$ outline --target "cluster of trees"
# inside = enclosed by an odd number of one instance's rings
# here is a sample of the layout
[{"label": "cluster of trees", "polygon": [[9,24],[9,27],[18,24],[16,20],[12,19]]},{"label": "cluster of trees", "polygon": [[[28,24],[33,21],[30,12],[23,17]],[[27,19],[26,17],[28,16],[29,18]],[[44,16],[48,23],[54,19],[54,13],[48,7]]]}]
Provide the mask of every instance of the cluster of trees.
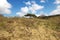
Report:
[{"label": "cluster of trees", "polygon": [[34,17],[34,18],[38,17],[34,14],[27,14],[23,16],[29,16],[30,18]]},{"label": "cluster of trees", "polygon": [[35,18],[41,18],[46,19],[48,17],[44,15],[42,15],[37,17],[35,14],[29,14],[29,13],[25,15],[26,17]]}]

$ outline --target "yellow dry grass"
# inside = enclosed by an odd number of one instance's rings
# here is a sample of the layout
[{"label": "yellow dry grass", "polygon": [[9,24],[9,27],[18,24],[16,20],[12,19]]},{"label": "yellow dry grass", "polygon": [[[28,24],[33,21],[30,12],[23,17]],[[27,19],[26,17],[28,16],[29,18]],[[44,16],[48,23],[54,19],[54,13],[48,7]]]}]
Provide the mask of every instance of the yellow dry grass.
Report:
[{"label": "yellow dry grass", "polygon": [[60,32],[59,34],[60,29],[59,31],[56,31],[56,30],[52,28],[51,30],[51,27],[55,26],[54,27],[57,25],[54,26],[54,24],[51,24],[52,22],[45,19],[41,19],[33,18],[20,18],[18,19],[10,19],[4,20],[1,22],[0,23],[0,40],[60,40]]}]

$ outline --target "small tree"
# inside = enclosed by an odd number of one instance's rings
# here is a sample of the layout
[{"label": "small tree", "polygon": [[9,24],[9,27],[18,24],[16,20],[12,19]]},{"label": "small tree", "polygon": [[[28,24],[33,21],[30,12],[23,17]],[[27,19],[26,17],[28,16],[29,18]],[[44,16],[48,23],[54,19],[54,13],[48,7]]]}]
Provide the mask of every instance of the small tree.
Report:
[{"label": "small tree", "polygon": [[34,14],[27,14],[24,16],[27,16],[35,18],[37,16]]}]

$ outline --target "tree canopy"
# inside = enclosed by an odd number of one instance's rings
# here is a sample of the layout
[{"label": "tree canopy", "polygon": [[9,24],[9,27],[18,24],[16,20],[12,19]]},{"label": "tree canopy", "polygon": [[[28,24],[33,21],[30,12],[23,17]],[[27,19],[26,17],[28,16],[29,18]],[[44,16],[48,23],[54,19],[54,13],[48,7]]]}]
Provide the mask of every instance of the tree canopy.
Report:
[{"label": "tree canopy", "polygon": [[34,17],[38,17],[34,14],[27,14],[24,16]]}]

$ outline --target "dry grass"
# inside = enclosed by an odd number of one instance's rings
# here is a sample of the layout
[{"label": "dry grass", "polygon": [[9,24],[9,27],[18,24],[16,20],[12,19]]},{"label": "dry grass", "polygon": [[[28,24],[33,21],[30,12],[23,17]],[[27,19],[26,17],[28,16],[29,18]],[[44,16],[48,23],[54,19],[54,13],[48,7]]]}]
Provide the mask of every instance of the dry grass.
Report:
[{"label": "dry grass", "polygon": [[45,19],[31,18],[8,18],[10,19],[6,18],[4,19],[0,19],[1,23],[0,21],[0,40],[60,40],[60,26],[58,22],[60,22],[55,20],[55,22],[51,19]]}]

